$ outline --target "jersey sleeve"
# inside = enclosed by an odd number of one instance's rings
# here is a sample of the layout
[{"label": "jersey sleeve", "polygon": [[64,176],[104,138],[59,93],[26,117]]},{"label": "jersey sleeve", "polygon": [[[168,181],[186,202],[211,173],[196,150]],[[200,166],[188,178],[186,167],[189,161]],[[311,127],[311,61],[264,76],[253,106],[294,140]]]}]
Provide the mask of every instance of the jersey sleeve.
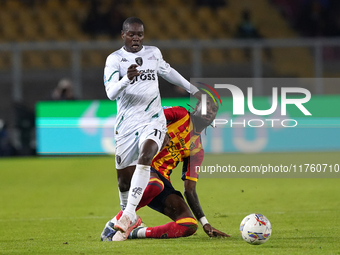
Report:
[{"label": "jersey sleeve", "polygon": [[116,55],[112,54],[107,57],[107,59],[105,64],[104,73],[104,84],[106,92],[107,95],[110,100],[115,100],[124,89],[129,85],[130,81],[126,75],[120,79],[119,74],[119,61]]},{"label": "jersey sleeve", "polygon": [[179,73],[168,64],[163,58],[161,52],[157,47],[156,49],[156,53],[158,61],[159,61],[158,66],[158,71],[157,69],[158,75],[159,75],[164,79],[169,82],[184,89],[189,93],[193,95],[199,90],[187,80]]},{"label": "jersey sleeve", "polygon": [[188,114],[188,112],[185,108],[178,106],[174,106],[176,107],[172,107],[164,109],[164,113],[168,124],[169,124],[183,118],[184,116]]},{"label": "jersey sleeve", "polygon": [[155,48],[155,53],[158,63],[157,73],[162,77],[170,72],[172,68],[171,68],[170,64],[167,63],[163,58],[161,51],[156,47]]},{"label": "jersey sleeve", "polygon": [[189,180],[197,182],[199,174],[199,169],[203,161],[204,157],[204,151],[205,150],[201,149],[195,153],[188,158],[185,158],[183,161],[182,176],[182,180]]}]

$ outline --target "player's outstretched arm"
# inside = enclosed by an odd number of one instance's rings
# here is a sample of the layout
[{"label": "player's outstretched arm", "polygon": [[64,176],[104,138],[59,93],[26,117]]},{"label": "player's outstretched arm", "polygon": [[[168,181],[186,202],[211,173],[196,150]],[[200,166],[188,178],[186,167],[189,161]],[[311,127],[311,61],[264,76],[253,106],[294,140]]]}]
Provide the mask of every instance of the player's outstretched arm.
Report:
[{"label": "player's outstretched arm", "polygon": [[188,204],[195,216],[199,221],[203,228],[206,234],[211,237],[230,237],[230,236],[212,227],[208,222],[206,218],[200,205],[196,190],[196,182],[191,180],[186,180],[185,179],[184,184],[185,189],[184,194]]},{"label": "player's outstretched arm", "polygon": [[159,49],[155,47],[155,52],[156,56],[158,59],[159,63],[157,73],[163,78],[167,81],[184,89],[190,94],[194,96],[199,100],[201,100],[201,93],[200,93],[198,88],[192,84],[173,68],[164,60],[162,54]]},{"label": "player's outstretched arm", "polygon": [[200,101],[202,96],[202,93],[199,91],[198,91],[194,94],[192,95]]},{"label": "player's outstretched arm", "polygon": [[107,59],[104,70],[104,82],[106,93],[109,99],[112,100],[116,100],[120,93],[130,84],[134,77],[138,75],[138,71],[136,68],[137,65],[132,65],[128,68],[127,73],[127,75],[123,76],[120,80],[119,73],[119,61],[115,55],[111,54]]},{"label": "player's outstretched arm", "polygon": [[199,89],[188,81],[180,74],[174,69],[170,67],[169,72],[165,73],[160,73],[160,76],[170,83],[171,83],[180,87],[186,90],[187,92],[201,100],[201,95],[200,97]]}]

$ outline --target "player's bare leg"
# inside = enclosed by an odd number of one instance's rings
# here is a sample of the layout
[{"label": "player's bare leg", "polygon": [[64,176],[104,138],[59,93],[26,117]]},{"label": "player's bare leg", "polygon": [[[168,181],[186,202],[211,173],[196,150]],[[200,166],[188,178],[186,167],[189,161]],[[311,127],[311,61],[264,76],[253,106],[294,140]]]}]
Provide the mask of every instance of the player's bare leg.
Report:
[{"label": "player's bare leg", "polygon": [[184,199],[176,194],[172,194],[167,197],[167,198],[165,202],[164,213],[164,215],[168,216],[170,218],[174,221],[175,221],[181,218],[188,217],[194,217],[190,209]]},{"label": "player's bare leg", "polygon": [[[124,210],[126,206],[128,198],[128,194],[130,186],[131,179],[133,175],[135,168],[135,166],[129,166],[123,169],[117,169],[118,188],[119,192],[120,204],[121,209]],[[113,236],[115,235],[116,231],[114,227],[121,215],[116,215],[116,216],[107,222],[101,234],[101,240],[104,241],[112,241]],[[118,218],[116,217],[119,216]]]},{"label": "player's bare leg", "polygon": [[[122,210],[124,210],[127,204],[128,199],[128,195],[130,187],[132,177],[136,167],[136,165],[132,165],[134,166],[129,166],[123,169],[117,169],[118,189],[119,189],[120,205]],[[169,143],[170,139],[168,135],[167,134],[164,138],[163,144],[162,145],[162,149]],[[158,178],[157,174],[156,173],[153,177]]]},{"label": "player's bare leg", "polygon": [[[147,187],[146,188],[142,198],[137,208],[137,210],[145,206],[164,189],[164,185],[162,181],[161,181],[156,173],[151,173],[150,175],[150,179]],[[101,234],[101,240],[104,241],[112,241],[113,236],[115,235],[117,231],[113,228],[122,215],[123,213],[123,208],[114,218],[107,222]],[[144,225],[142,221],[141,226],[145,227],[145,223]]]},{"label": "player's bare leg", "polygon": [[[129,192],[131,179],[135,170],[135,166],[128,166],[128,167],[121,169],[117,169],[118,188],[119,192],[120,204],[121,209],[124,210],[126,206],[128,199],[128,194]],[[114,227],[118,220],[121,216],[121,214],[119,214],[107,222],[101,234],[101,240],[104,241],[112,241],[112,237],[115,235],[116,231]],[[116,217],[119,216],[118,218]]]},{"label": "player's bare leg", "polygon": [[[119,190],[120,203],[121,209],[124,210],[127,204],[129,190],[132,177],[136,166],[130,166],[123,169],[117,170],[117,175]],[[139,206],[143,207],[151,201],[153,197],[158,195],[162,191],[164,187],[163,183],[159,180],[158,175],[154,173],[151,173],[151,177],[149,183],[154,184],[154,182],[160,186],[163,186],[158,191],[154,185],[149,187],[150,189],[147,198],[143,196],[140,202]],[[107,222],[101,234],[101,241],[112,241],[112,237],[115,235],[116,231],[114,228],[115,225],[122,215],[122,211],[121,212],[114,217],[114,218]],[[168,136],[165,136],[162,146],[162,148],[166,146],[169,141],[170,140]],[[143,226],[143,221],[142,224]]]},{"label": "player's bare leg", "polygon": [[174,238],[190,236],[196,232],[198,225],[184,199],[176,194],[170,194],[165,201],[164,214],[174,221],[161,226],[151,227],[141,227],[134,230],[130,234],[129,238],[133,239],[138,238]]},{"label": "player's bare leg", "polygon": [[131,180],[136,167],[135,165],[133,166],[129,166],[123,169],[117,169],[117,175],[119,194],[120,202],[120,206],[122,210],[124,210],[127,204],[129,191],[130,187]]},{"label": "player's bare leg", "polygon": [[141,146],[141,152],[139,156],[136,168],[131,180],[131,184],[129,192],[128,202],[122,216],[115,225],[114,228],[123,234],[117,234],[113,237],[112,241],[121,241],[126,240],[128,236],[132,229],[138,226],[141,222],[140,218],[136,216],[135,210],[141,199],[144,191],[149,181],[150,175],[150,166],[153,158],[159,150],[158,146],[156,142],[148,138]]}]

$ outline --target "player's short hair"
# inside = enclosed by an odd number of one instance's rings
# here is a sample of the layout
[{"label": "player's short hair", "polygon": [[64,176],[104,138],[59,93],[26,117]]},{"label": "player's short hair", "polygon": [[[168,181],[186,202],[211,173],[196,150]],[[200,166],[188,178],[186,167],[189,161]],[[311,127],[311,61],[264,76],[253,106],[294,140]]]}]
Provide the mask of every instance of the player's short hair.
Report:
[{"label": "player's short hair", "polygon": [[122,28],[123,31],[127,31],[130,24],[132,24],[136,23],[144,26],[144,24],[141,19],[140,19],[136,17],[131,17],[127,18],[123,23]]}]

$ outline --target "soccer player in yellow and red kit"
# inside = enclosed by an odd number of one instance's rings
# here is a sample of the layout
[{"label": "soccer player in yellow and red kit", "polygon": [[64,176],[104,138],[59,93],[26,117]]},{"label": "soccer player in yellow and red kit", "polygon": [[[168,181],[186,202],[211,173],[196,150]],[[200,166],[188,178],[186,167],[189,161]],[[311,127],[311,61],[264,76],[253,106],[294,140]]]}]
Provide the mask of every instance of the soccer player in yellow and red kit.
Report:
[{"label": "soccer player in yellow and red kit", "polygon": [[[196,190],[196,183],[198,178],[198,174],[195,170],[196,166],[200,166],[204,157],[204,151],[201,142],[200,133],[210,125],[215,118],[218,107],[211,98],[207,102],[207,115],[201,115],[201,102],[198,102],[193,113],[189,113],[185,108],[179,107],[166,108],[164,111],[167,121],[167,126],[169,138],[168,144],[154,157],[151,166],[151,176],[147,187],[139,204],[138,209],[147,205],[151,208],[171,218],[174,221],[161,226],[151,227],[140,227],[133,230],[128,237],[129,239],[142,238],[173,238],[190,236],[196,232],[198,225],[196,219],[201,223],[205,232],[211,237],[216,237],[218,236],[227,237],[228,235],[212,227],[207,220],[200,205]],[[184,193],[187,203],[184,200],[182,194],[174,189],[170,181],[170,176],[173,169],[183,160],[182,179],[184,182]],[[102,234],[102,240],[110,240],[114,234],[121,235],[121,231],[116,233],[113,229],[114,222],[121,216],[122,210],[115,218],[108,222]],[[116,236],[115,240],[120,240]]]}]

